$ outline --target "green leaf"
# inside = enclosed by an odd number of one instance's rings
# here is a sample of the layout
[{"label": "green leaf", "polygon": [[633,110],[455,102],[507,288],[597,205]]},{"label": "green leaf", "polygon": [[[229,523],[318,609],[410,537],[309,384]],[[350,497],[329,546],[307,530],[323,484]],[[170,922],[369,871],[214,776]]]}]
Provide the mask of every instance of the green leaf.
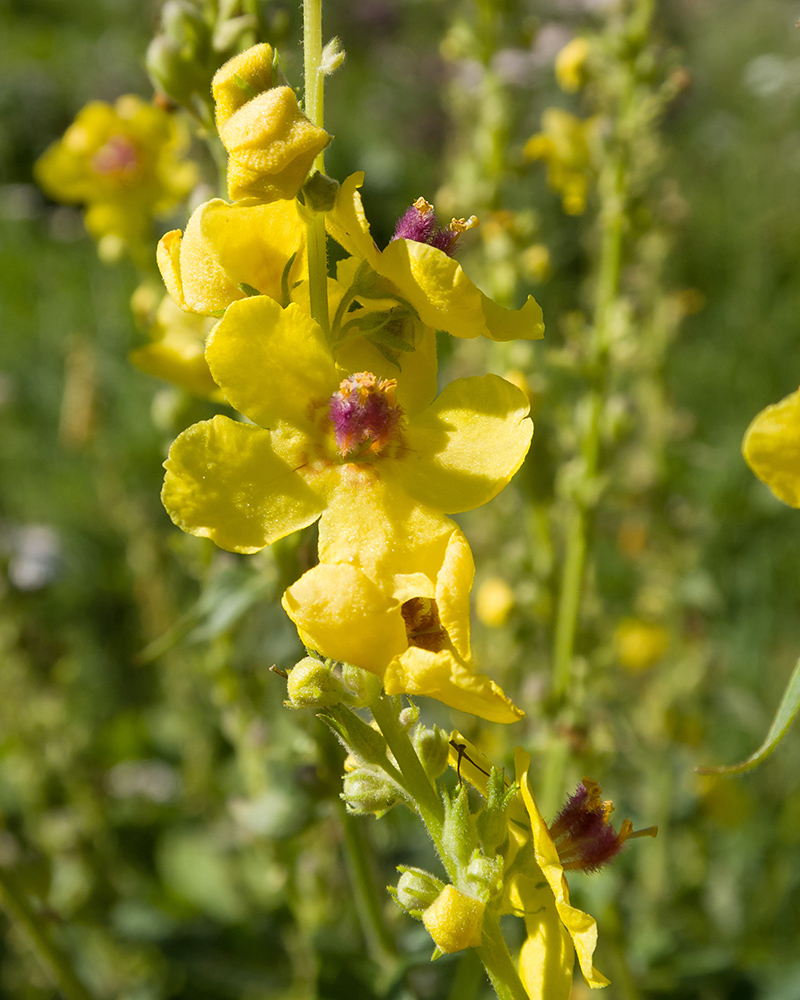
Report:
[{"label": "green leaf", "polygon": [[715,767],[696,767],[697,773],[708,775],[730,775],[743,773],[753,769],[763,762],[772,752],[785,735],[800,708],[800,660],[798,660],[785,691],[779,707],[766,738],[757,751],[745,760],[737,764]]}]

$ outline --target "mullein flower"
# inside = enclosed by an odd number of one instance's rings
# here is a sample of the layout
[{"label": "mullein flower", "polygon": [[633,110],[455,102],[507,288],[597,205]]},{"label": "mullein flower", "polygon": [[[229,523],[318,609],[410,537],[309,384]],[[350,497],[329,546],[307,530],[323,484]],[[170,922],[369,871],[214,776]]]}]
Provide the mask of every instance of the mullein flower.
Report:
[{"label": "mullein flower", "polygon": [[284,200],[263,204],[229,204],[220,199],[213,199],[198,207],[190,218],[183,233],[179,230],[170,231],[159,241],[157,258],[164,282],[174,301],[186,311],[209,315],[221,314],[233,301],[245,298],[255,291],[282,302],[289,289],[306,270],[306,226],[298,214],[296,200]]},{"label": "mullein flower", "polygon": [[260,43],[226,62],[215,74],[212,90],[216,105],[216,123],[220,138],[229,156],[227,183],[230,200],[252,199],[262,201],[294,198],[302,185],[316,157],[331,140],[327,132],[311,122],[300,109],[291,87],[278,85],[273,68],[273,51],[270,45]]},{"label": "mullein flower", "polygon": [[[283,309],[267,296],[256,296],[232,303],[208,340],[205,359],[226,400],[253,423],[242,423],[221,415],[188,428],[171,447],[162,499],[171,517],[186,532],[210,538],[224,549],[252,553],[319,518],[340,525],[337,531],[362,530],[354,512],[362,509],[367,522],[379,515],[394,522],[420,507],[445,514],[471,509],[488,501],[502,489],[524,460],[532,432],[527,401],[519,389],[495,375],[455,380],[432,400],[433,378],[413,377],[415,366],[432,367],[426,358],[410,362],[402,374],[366,342],[361,352],[351,347],[349,369],[336,366],[321,329],[301,306],[293,303]],[[351,502],[375,493],[376,507]]]},{"label": "mullein flower", "polygon": [[[410,304],[423,324],[461,338],[473,338],[481,335],[493,340],[536,339],[542,337],[544,328],[541,309],[532,297],[516,312],[495,304],[475,286],[452,255],[463,232],[477,225],[477,219],[455,220],[446,227],[440,226],[431,206],[421,198],[399,220],[393,239],[383,251],[379,250],[372,239],[358,190],[363,182],[363,172],[348,177],[341,186],[334,209],[326,215],[326,225],[331,236],[354,258],[362,263],[374,280],[368,295],[377,296],[383,291],[386,297]],[[355,272],[366,288],[370,281],[363,273]]]},{"label": "mullein flower", "polygon": [[61,139],[49,147],[36,163],[35,176],[45,192],[60,202],[85,204],[85,224],[91,235],[101,242],[101,253],[108,258],[119,256],[123,249],[135,246],[148,237],[152,219],[168,213],[191,189],[197,181],[196,166],[182,157],[189,142],[176,117],[161,108],[132,95],[125,95],[113,105],[97,101],[85,106]]},{"label": "mullein flower", "polygon": [[800,509],[800,388],[778,402],[768,406],[755,417],[746,431],[742,446],[743,455],[754,474],[770,487],[775,496],[790,506]]},{"label": "mullein flower", "polygon": [[158,307],[154,318],[147,331],[151,342],[131,352],[129,356],[132,363],[143,372],[168,381],[199,397],[221,399],[220,392],[210,373],[204,354],[206,337],[210,329],[211,321],[203,317],[187,313],[180,309],[168,295],[164,295]]},{"label": "mullein flower", "polygon": [[[353,664],[380,676],[387,694],[424,695],[493,722],[514,723],[523,714],[487,676],[475,672],[471,657],[469,633],[469,594],[474,573],[472,555],[462,532],[448,519],[427,517],[401,518],[396,529],[384,518],[376,529],[357,509],[355,521],[361,526],[358,542],[351,531],[342,536],[321,531],[320,548],[322,561],[286,590],[282,604],[297,627],[303,643],[326,657]],[[413,542],[409,544],[408,523],[414,526]]]},{"label": "mullein flower", "polygon": [[597,117],[582,119],[559,108],[552,107],[545,110],[542,115],[542,131],[529,138],[523,148],[523,155],[529,160],[543,160],[547,166],[547,181],[550,188],[560,194],[564,211],[570,215],[581,215],[586,208],[589,186],[595,175],[593,163],[592,149],[599,122]]},{"label": "mullein flower", "polygon": [[[627,818],[617,832],[609,822],[613,804],[601,801],[599,784],[585,777],[551,826],[546,824],[536,804],[528,778],[531,756],[518,747],[515,752],[516,783],[520,792],[511,797],[507,810],[508,838],[505,848],[505,882],[501,910],[524,918],[527,936],[520,953],[520,976],[531,1000],[570,1000],[575,955],[587,984],[593,989],[608,985],[608,980],[592,965],[597,939],[597,924],[591,916],[571,905],[565,870],[593,872],[614,858],[629,839],[658,834],[655,827],[635,832]],[[493,764],[458,732],[451,734],[450,765],[487,797]]]},{"label": "mullein flower", "polygon": [[561,89],[567,93],[575,93],[584,87],[588,79],[587,64],[591,49],[589,42],[585,37],[575,37],[562,48],[556,56],[554,69],[557,82]]}]

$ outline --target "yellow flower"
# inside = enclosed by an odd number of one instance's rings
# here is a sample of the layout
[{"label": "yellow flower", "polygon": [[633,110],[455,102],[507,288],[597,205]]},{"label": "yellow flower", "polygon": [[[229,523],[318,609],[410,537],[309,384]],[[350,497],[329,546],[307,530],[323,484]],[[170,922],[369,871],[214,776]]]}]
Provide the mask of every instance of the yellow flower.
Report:
[{"label": "yellow flower", "polygon": [[[459,263],[448,255],[461,231],[477,224],[477,220],[456,220],[446,229],[439,229],[433,209],[421,198],[400,221],[396,236],[382,252],[372,240],[358,190],[363,182],[364,173],[356,173],[347,178],[341,186],[334,209],[326,215],[326,224],[331,235],[352,257],[364,262],[373,275],[383,279],[370,294],[376,295],[381,288],[387,297],[405,301],[414,308],[423,324],[462,338],[473,338],[481,335],[497,341],[542,338],[544,329],[541,308],[531,296],[519,311],[506,310],[484,295],[469,279]],[[406,221],[414,210],[419,218]]]},{"label": "yellow flower", "polygon": [[476,609],[477,615],[481,622],[491,628],[501,628],[506,622],[515,604],[515,600],[513,592],[507,581],[500,577],[495,576],[485,579],[478,589],[476,601]]},{"label": "yellow flower", "polygon": [[[512,797],[508,807],[508,842],[504,848],[505,872],[502,911],[524,917],[527,935],[520,954],[520,976],[531,1000],[570,1000],[575,954],[587,983],[592,989],[608,985],[608,980],[592,966],[597,938],[597,925],[592,917],[571,905],[564,870],[594,871],[617,855],[628,839],[658,834],[655,827],[635,832],[627,818],[617,833],[608,821],[613,805],[600,800],[601,789],[595,781],[585,778],[550,828],[545,824],[533,797],[528,776],[530,756],[518,747],[515,752],[515,768],[519,794]],[[458,732],[451,733],[450,765],[486,797],[493,763]]]},{"label": "yellow flower", "polygon": [[306,117],[300,109],[294,92],[289,86],[272,86],[272,48],[262,43],[227,61],[217,72],[211,85],[216,104],[216,118],[219,135],[228,154],[228,193],[231,200],[253,199],[264,201],[294,198],[304,181],[316,157],[330,141],[330,136]]},{"label": "yellow flower", "polygon": [[580,215],[585,210],[589,185],[594,176],[591,147],[600,121],[597,117],[583,120],[561,109],[553,107],[545,110],[542,116],[542,131],[528,139],[523,149],[523,155],[530,160],[543,159],[547,165],[547,179],[549,187],[561,195],[563,209],[569,215]]},{"label": "yellow flower", "polygon": [[[327,657],[356,665],[381,677],[386,693],[420,695],[436,698],[449,706],[495,722],[512,723],[524,715],[487,676],[474,672],[469,640],[469,594],[474,573],[472,556],[464,535],[449,519],[414,510],[394,523],[391,497],[383,490],[378,507],[374,497],[353,497],[356,508],[349,530],[341,534],[331,534],[329,525],[322,523],[320,542],[321,563],[303,575],[284,595],[283,606],[295,624],[304,644]],[[341,498],[341,507],[350,506],[348,498]],[[373,508],[371,521],[368,500]]]},{"label": "yellow flower", "polygon": [[86,204],[85,220],[88,231],[98,240],[106,239],[106,246],[128,247],[144,239],[148,234],[151,220],[166,213],[192,189],[197,177],[195,164],[181,157],[188,142],[175,116],[132,95],[125,95],[113,105],[97,101],[84,107],[61,139],[47,149],[35,166],[35,177],[47,194],[60,201]]},{"label": "yellow flower", "polygon": [[746,431],[742,447],[744,458],[757,477],[767,484],[778,499],[793,507],[800,508],[800,389],[778,402],[767,407],[756,416]]},{"label": "yellow flower", "polygon": [[306,229],[293,200],[250,205],[231,205],[218,198],[201,205],[191,216],[184,232],[176,230],[166,234],[158,244],[157,259],[166,286],[175,302],[184,310],[208,315],[221,313],[231,302],[248,297],[247,286],[282,303],[286,291],[303,275],[306,264]]},{"label": "yellow flower", "polygon": [[669,644],[669,633],[664,627],[633,618],[626,618],[619,622],[614,634],[614,642],[620,663],[626,670],[633,672],[643,671],[654,665],[665,653]]},{"label": "yellow flower", "polygon": [[199,397],[220,398],[219,390],[210,373],[204,354],[206,337],[212,324],[208,319],[186,313],[179,308],[168,295],[164,295],[159,305],[153,322],[148,331],[151,343],[132,351],[129,356],[132,363],[142,371],[150,375],[167,380]]},{"label": "yellow flower", "polygon": [[585,85],[587,78],[586,66],[590,51],[589,41],[584,37],[575,37],[560,50],[555,59],[555,77],[562,90],[568,93],[575,93]]},{"label": "yellow flower", "polygon": [[[252,553],[323,516],[329,530],[360,532],[355,512],[364,507],[364,517],[382,516],[401,524],[417,506],[447,513],[471,509],[488,501],[504,487],[524,459],[532,432],[526,398],[516,387],[495,375],[460,379],[448,385],[435,401],[435,364],[432,338],[422,338],[422,348],[408,354],[401,375],[377,348],[363,341],[348,344],[349,368],[336,368],[321,329],[300,305],[293,303],[283,309],[267,296],[256,296],[232,303],[206,343],[206,360],[227,401],[253,423],[242,423],[221,415],[192,426],[172,444],[162,498],[171,517],[185,531],[213,539],[221,548]],[[375,493],[377,508],[355,502]]]},{"label": "yellow flower", "polygon": [[447,954],[456,952],[468,947],[479,947],[481,943],[481,931],[485,905],[482,901],[466,896],[452,885],[446,885],[435,901],[423,913],[423,923],[441,952]]},{"label": "yellow flower", "polygon": [[529,820],[535,863],[533,871],[524,871],[511,878],[507,899],[511,910],[524,917],[527,936],[520,953],[520,976],[531,1000],[569,1000],[575,954],[587,984],[592,988],[607,986],[609,981],[594,968],[592,960],[597,941],[597,925],[592,917],[571,905],[564,869],[556,844],[535,802],[528,780],[530,756],[519,748],[515,752],[515,768],[522,798]]}]

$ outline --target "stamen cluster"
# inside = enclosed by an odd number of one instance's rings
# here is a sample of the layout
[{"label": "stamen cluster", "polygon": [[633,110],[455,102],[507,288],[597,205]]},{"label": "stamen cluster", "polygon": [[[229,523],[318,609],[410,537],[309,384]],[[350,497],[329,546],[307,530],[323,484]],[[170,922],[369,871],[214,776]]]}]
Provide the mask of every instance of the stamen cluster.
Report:
[{"label": "stamen cluster", "polygon": [[420,196],[398,220],[392,240],[407,239],[432,246],[452,257],[457,250],[459,237],[465,232],[478,226],[479,220],[474,215],[467,219],[453,219],[446,227],[442,227],[432,205]]}]

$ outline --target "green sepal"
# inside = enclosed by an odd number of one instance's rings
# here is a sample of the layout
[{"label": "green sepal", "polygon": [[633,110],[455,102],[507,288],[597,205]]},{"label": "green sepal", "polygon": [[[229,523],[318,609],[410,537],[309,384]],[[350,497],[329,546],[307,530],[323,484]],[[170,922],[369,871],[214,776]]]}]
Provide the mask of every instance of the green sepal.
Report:
[{"label": "green sepal", "polygon": [[479,838],[486,857],[492,857],[506,840],[507,834],[507,809],[518,790],[516,784],[507,790],[502,771],[493,767],[489,779],[485,806],[477,818],[476,825]]},{"label": "green sepal", "polygon": [[240,282],[237,287],[245,294],[249,297],[258,296],[262,294],[258,289],[244,282]]},{"label": "green sepal", "polygon": [[344,705],[330,706],[328,713],[319,716],[332,730],[348,751],[361,763],[376,765],[386,770],[387,766],[396,772],[389,762],[387,756],[387,743],[382,734],[365,723],[359,716]]},{"label": "green sepal", "polygon": [[459,871],[463,871],[468,865],[474,853],[479,847],[472,815],[470,814],[467,787],[462,784],[449,795],[445,795],[444,800],[445,815],[442,834],[442,843],[445,855],[455,862]]}]

